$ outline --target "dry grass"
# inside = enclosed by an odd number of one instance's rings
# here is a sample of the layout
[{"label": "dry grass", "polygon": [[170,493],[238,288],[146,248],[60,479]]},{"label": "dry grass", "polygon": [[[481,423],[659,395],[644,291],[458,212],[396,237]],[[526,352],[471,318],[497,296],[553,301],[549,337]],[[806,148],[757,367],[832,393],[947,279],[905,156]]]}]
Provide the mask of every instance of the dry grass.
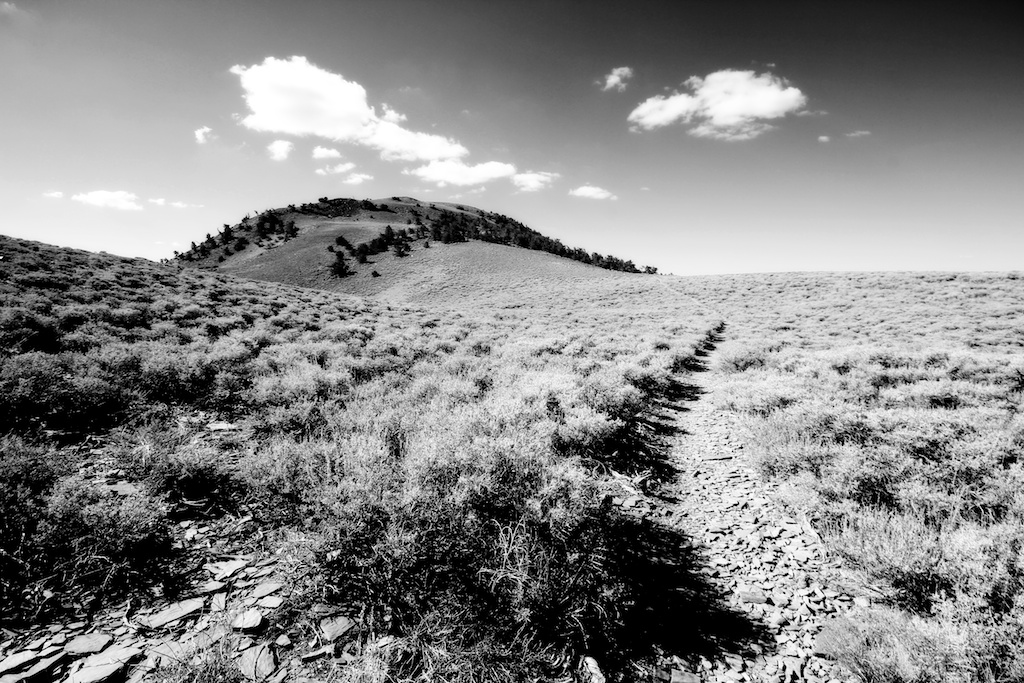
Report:
[{"label": "dry grass", "polygon": [[1019,379],[1024,363],[1024,280],[1014,274],[784,274],[693,279],[681,283],[686,291],[719,308],[733,336],[717,360],[727,379],[720,407],[744,415],[751,452],[766,476],[783,480],[786,499],[809,513],[828,542],[871,580],[886,587],[888,605],[854,614],[833,643],[837,656],[864,681],[1019,681],[1022,671],[1024,588],[1020,549],[1024,546],[1024,470],[1024,433],[1020,417],[1024,393]]},{"label": "dry grass", "polygon": [[[650,562],[681,543],[636,528],[603,503],[613,489],[612,471],[667,473],[657,414],[713,321],[655,278],[630,277],[573,264],[551,266],[545,254],[516,262],[528,276],[513,284],[510,270],[488,291],[485,269],[503,258],[465,268],[463,278],[444,283],[457,293],[435,307],[381,303],[316,291],[3,239],[1,409],[12,417],[8,427],[34,451],[25,457],[5,449],[0,462],[58,459],[53,438],[71,442],[93,432],[111,439],[110,451],[153,500],[152,509],[182,514],[181,500],[202,500],[209,515],[247,502],[263,524],[301,532],[316,541],[316,574],[308,589],[323,598],[358,603],[368,639],[392,636],[402,644],[381,661],[390,674],[413,677],[462,670],[468,677],[521,678],[591,652],[612,674],[652,655],[655,645],[681,649],[713,646],[705,634],[672,635],[667,609],[714,610],[711,592],[697,585],[686,595],[671,592],[690,579],[686,561],[656,570]],[[32,597],[41,586],[62,595],[89,587],[48,577],[30,558],[43,542],[47,510],[66,510],[68,475],[56,472],[18,498],[30,501],[26,542],[12,549],[23,564],[3,565],[6,616],[23,616],[40,607]],[[204,435],[207,420],[239,421],[245,436],[213,443]],[[107,529],[126,516],[102,506],[78,537],[95,527]],[[118,589],[144,588],[146,576],[127,566]],[[736,635],[744,632],[725,617],[715,617]]]}]

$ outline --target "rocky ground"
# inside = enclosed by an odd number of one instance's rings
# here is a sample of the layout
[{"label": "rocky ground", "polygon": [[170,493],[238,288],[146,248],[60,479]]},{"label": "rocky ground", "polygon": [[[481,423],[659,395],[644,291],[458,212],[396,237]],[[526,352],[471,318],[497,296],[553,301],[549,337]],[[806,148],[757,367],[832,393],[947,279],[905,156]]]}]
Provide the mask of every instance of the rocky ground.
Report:
[{"label": "rocky ground", "polygon": [[[330,668],[352,661],[367,648],[388,648],[388,639],[366,643],[353,616],[327,604],[291,604],[302,559],[294,543],[277,545],[262,536],[250,516],[227,516],[214,520],[180,522],[177,541],[193,560],[190,588],[177,600],[139,606],[131,601],[96,614],[19,631],[0,631],[0,683],[150,681],[176,664],[214,656],[251,681],[322,681]],[[695,683],[699,681],[846,682],[852,677],[820,652],[820,635],[834,616],[871,603],[871,588],[856,585],[837,558],[830,556],[807,521],[778,502],[774,485],[761,481],[745,459],[735,415],[714,409],[715,372],[696,373],[697,399],[676,406],[672,455],[680,477],[670,488],[650,496],[626,479],[616,503],[636,515],[658,517],[692,537],[706,576],[729,596],[730,606],[766,626],[771,638],[748,653],[727,653],[717,661],[701,660],[698,666],[667,658],[652,674],[653,683]],[[114,495],[131,495],[134,486],[123,481],[118,470],[103,469],[101,447],[91,475]],[[602,680],[597,662],[587,659],[582,674],[593,682]],[[209,424],[211,437],[234,430],[233,425]],[[278,623],[300,624],[285,631]]]},{"label": "rocky ground", "polygon": [[778,499],[776,485],[761,478],[747,461],[737,415],[714,408],[719,382],[715,371],[693,374],[695,400],[686,403],[676,419],[679,435],[674,439],[673,456],[680,475],[668,493],[668,499],[678,501],[666,506],[651,498],[647,503],[653,515],[662,514],[694,540],[704,564],[700,570],[727,594],[732,608],[748,613],[750,619],[767,627],[772,640],[754,648],[754,654],[728,653],[715,663],[704,658],[696,668],[675,660],[655,673],[655,680],[674,683],[749,681],[784,683],[798,681],[838,683],[853,680],[852,675],[827,658],[823,645],[831,620],[849,610],[867,607],[879,593],[843,568],[841,560],[827,552],[817,533],[800,513],[786,508]]}]

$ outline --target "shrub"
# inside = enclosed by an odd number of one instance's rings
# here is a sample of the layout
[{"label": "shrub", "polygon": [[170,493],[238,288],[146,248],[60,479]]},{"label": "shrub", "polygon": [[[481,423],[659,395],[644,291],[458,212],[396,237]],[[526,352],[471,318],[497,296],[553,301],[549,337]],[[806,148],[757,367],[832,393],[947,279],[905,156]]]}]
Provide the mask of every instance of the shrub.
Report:
[{"label": "shrub", "polygon": [[43,520],[38,529],[38,544],[46,569],[54,578],[48,584],[66,592],[93,591],[107,598],[113,598],[133,589],[159,582],[169,576],[168,559],[172,556],[171,540],[163,512],[155,500],[142,495],[120,497],[103,491],[84,479],[72,474],[58,482],[49,496]]},{"label": "shrub", "polygon": [[895,683],[927,683],[969,679],[970,664],[965,635],[954,626],[908,616],[887,608],[874,608],[854,618],[841,618],[832,623],[819,638],[819,646],[863,681],[885,681]]},{"label": "shrub", "polygon": [[17,436],[0,436],[0,620],[16,613],[22,605],[24,587],[38,576],[35,559],[37,527],[46,507],[46,496],[56,480],[57,475],[43,449],[30,446]]}]

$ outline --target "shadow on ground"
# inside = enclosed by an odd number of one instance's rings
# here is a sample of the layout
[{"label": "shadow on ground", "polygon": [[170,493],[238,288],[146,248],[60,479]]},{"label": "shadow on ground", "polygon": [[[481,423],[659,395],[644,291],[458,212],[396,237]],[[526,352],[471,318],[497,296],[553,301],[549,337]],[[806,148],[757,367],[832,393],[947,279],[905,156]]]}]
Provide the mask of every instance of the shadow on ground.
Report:
[{"label": "shadow on ground", "polygon": [[[642,519],[611,507],[605,511],[591,541],[619,593],[617,600],[603,608],[617,613],[615,632],[590,632],[592,640],[587,645],[613,680],[630,680],[638,678],[637,668],[626,669],[627,663],[649,660],[653,654],[675,655],[694,664],[701,657],[714,660],[727,653],[751,655],[755,645],[766,648],[772,640],[766,626],[728,605],[728,595],[700,571],[706,561],[683,532],[651,518]],[[698,401],[706,391],[690,379],[693,374],[709,371],[708,356],[722,340],[723,324],[709,331],[690,357],[681,360],[677,374],[651,403],[651,409],[634,421],[614,445],[616,471],[639,478],[644,489],[656,496],[661,485],[675,479],[678,473],[671,459],[672,437],[684,433],[672,413],[689,411],[686,404]]]},{"label": "shadow on ground", "polygon": [[753,645],[766,646],[770,638],[766,628],[730,606],[724,593],[700,572],[702,561],[699,553],[683,533],[660,522],[634,517],[610,507],[594,518],[590,527],[582,531],[591,552],[612,592],[580,616],[587,642],[573,643],[575,651],[587,653],[596,658],[609,680],[649,680],[652,665],[659,656],[677,656],[695,665],[701,656],[713,661],[728,653],[752,656]]}]

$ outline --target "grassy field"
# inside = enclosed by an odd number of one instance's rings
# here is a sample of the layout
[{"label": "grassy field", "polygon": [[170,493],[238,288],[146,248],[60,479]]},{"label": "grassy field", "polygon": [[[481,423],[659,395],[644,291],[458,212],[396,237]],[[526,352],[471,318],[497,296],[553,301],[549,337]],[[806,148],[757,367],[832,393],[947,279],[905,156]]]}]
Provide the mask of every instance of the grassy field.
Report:
[{"label": "grassy field", "polygon": [[[390,634],[401,639],[385,661],[364,663],[397,676],[505,680],[554,675],[586,654],[599,657],[613,677],[654,656],[656,645],[695,649],[656,631],[672,609],[694,608],[694,600],[678,594],[678,568],[659,568],[658,534],[606,504],[616,474],[656,476],[665,472],[657,415],[716,322],[705,310],[649,277],[551,267],[544,256],[525,278],[492,278],[499,292],[481,290],[480,273],[457,285],[460,307],[399,305],[220,274],[0,238],[0,414],[7,416],[1,454],[0,602],[5,620],[36,619],[118,599],[158,583],[172,593],[176,557],[168,527],[199,505],[208,515],[248,506],[268,530],[313,544],[311,568],[295,582],[306,587],[308,601],[340,601],[360,617],[368,639]],[[96,489],[77,473],[90,450],[77,446],[92,434],[109,443],[116,462],[141,488],[137,496],[117,497]],[[236,421],[248,436],[211,444],[202,433],[211,420]]]},{"label": "grassy field", "polygon": [[[712,358],[722,409],[742,415],[747,449],[765,477],[782,481],[786,505],[807,513],[822,536],[883,599],[830,625],[821,644],[864,681],[1010,681],[1024,678],[1024,496],[1024,418],[1024,278],[1011,274],[789,274],[675,278],[612,272],[535,251],[471,241],[373,256],[379,276],[329,277],[324,235],[374,235],[380,226],[311,225],[271,249],[185,268],[0,238],[0,507],[0,619],[15,623],[54,617],[158,587],[173,595],[178,557],[169,529],[184,516],[252,510],[265,531],[309,548],[309,567],[293,579],[307,602],[333,601],[360,617],[366,639],[392,635],[400,645],[345,670],[350,679],[533,680],[569,675],[583,656],[594,656],[611,680],[637,680],[658,654],[711,655],[744,626],[715,611],[714,590],[697,582],[681,552],[686,540],[651,521],[641,523],[607,503],[621,477],[669,478],[663,416],[712,338],[726,337]],[[140,488],[133,496],[111,496],[80,475],[97,442]],[[203,437],[208,422],[236,422],[242,435],[212,443]],[[256,282],[211,269],[260,276]]]},{"label": "grassy field", "polygon": [[832,625],[828,639],[833,654],[864,681],[1015,681],[1024,678],[1024,496],[1024,417],[1024,278],[1017,274],[796,274],[695,278],[679,281],[685,291],[717,309],[729,325],[729,338],[716,361],[727,382],[721,408],[744,415],[749,449],[764,475],[784,482],[788,504],[809,514],[830,546],[882,592],[882,603]]}]

